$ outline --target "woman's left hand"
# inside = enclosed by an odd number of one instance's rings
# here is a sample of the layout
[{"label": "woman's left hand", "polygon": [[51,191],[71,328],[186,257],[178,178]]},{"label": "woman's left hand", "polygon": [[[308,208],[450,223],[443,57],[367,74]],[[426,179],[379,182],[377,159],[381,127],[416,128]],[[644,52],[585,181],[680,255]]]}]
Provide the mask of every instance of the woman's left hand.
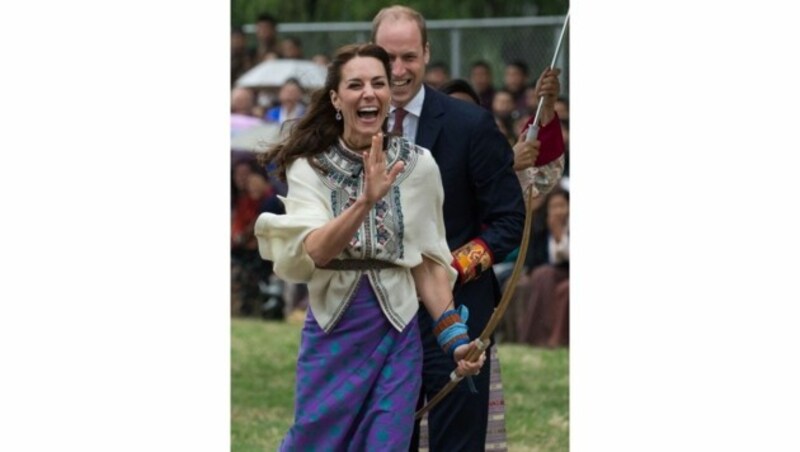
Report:
[{"label": "woman's left hand", "polygon": [[479,374],[481,369],[485,362],[486,358],[485,351],[481,353],[477,361],[471,362],[464,359],[458,359],[467,355],[472,349],[477,347],[477,339],[472,341],[463,353],[457,353],[457,367],[456,371],[459,376],[470,376]]}]

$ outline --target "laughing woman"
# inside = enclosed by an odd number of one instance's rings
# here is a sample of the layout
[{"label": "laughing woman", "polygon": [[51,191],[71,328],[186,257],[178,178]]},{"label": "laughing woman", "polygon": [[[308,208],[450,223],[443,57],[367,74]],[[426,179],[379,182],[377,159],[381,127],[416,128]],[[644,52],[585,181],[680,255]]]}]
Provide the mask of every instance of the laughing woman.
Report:
[{"label": "laughing woman", "polygon": [[416,317],[420,299],[437,324],[433,327],[442,348],[454,358],[454,367],[461,375],[475,375],[486,357],[473,364],[463,360],[470,347],[466,326],[467,311],[454,309],[452,291],[456,276],[446,240],[442,214],[443,194],[438,168],[429,151],[398,137],[382,138],[390,103],[390,56],[380,47],[370,44],[341,47],[328,69],[325,87],[314,94],[307,114],[298,121],[290,136],[267,152],[265,162],[275,164],[281,177],[287,180],[286,215],[261,214],[255,228],[262,257],[274,262],[274,272],[288,281],[308,283],[311,304],[303,328],[297,366],[295,421],[279,448],[283,451],[310,450],[362,450],[407,451],[414,423],[413,415],[421,384],[422,348]]}]

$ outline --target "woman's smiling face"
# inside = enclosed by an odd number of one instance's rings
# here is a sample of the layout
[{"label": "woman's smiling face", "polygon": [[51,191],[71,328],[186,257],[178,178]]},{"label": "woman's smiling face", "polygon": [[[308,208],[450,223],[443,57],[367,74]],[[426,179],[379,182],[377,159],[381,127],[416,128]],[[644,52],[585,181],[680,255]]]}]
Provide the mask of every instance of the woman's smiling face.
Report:
[{"label": "woman's smiling face", "polygon": [[391,95],[388,76],[382,62],[376,58],[356,56],[341,67],[341,81],[336,91],[330,91],[331,100],[335,108],[341,112],[344,128],[342,139],[352,150],[359,150],[370,146],[372,136],[379,132],[388,114]]}]

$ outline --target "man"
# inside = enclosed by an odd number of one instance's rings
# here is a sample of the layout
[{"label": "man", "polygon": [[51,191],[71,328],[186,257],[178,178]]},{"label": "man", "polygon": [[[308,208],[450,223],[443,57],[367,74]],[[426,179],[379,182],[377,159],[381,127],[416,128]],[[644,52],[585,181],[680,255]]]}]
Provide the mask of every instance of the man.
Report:
[{"label": "man", "polygon": [[528,80],[529,72],[527,64],[520,60],[515,60],[506,64],[504,72],[504,84],[503,88],[511,93],[514,99],[516,113],[515,114],[515,119],[519,117],[526,116],[533,112],[528,112],[525,97],[525,89],[529,84]]},{"label": "man", "polygon": [[426,85],[438,90],[446,83],[450,80],[449,68],[442,62],[436,62],[427,66],[424,79]]},{"label": "man", "polygon": [[[454,290],[455,306],[466,305],[469,310],[469,337],[476,338],[485,327],[501,294],[491,264],[501,261],[519,245],[524,221],[524,204],[519,182],[512,168],[514,157],[509,143],[498,130],[490,112],[478,106],[468,104],[423,85],[425,71],[430,55],[424,18],[415,10],[401,6],[383,8],[373,19],[372,40],[388,51],[392,64],[392,106],[389,117],[389,126],[391,130],[430,150],[439,167],[445,192],[444,213],[448,244],[453,253],[453,265],[460,274]],[[484,449],[488,416],[489,382],[490,371],[488,355],[485,369],[472,379],[477,390],[475,394],[463,382],[429,413],[430,451],[479,451]],[[442,353],[432,333],[432,318],[422,308],[418,317],[424,347],[423,392],[430,399],[446,384],[453,369],[452,360]],[[538,142],[522,145],[528,154],[538,152]],[[419,431],[416,427],[411,449],[416,451]]]},{"label": "man", "polygon": [[256,56],[256,64],[268,59],[276,58],[279,54],[278,49],[277,29],[278,23],[276,18],[266,12],[259,15],[256,21],[256,32],[257,46],[255,50]]},{"label": "man", "polygon": [[255,61],[255,50],[247,49],[246,37],[241,28],[233,28],[231,32],[231,87],[233,87],[237,79],[254,65]]},{"label": "man", "polygon": [[487,62],[482,60],[474,62],[471,66],[469,80],[479,97],[480,101],[480,105],[487,109],[491,110],[495,91],[492,77],[491,68]]}]

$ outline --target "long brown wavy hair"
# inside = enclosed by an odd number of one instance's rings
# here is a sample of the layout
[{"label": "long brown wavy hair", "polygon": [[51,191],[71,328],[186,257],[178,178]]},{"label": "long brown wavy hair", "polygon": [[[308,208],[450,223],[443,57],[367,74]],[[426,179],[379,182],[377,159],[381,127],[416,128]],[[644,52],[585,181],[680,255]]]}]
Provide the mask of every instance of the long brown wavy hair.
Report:
[{"label": "long brown wavy hair", "polygon": [[[259,157],[261,163],[266,166],[274,163],[278,177],[282,180],[286,181],[286,171],[293,161],[303,157],[307,158],[310,164],[321,171],[322,169],[316,160],[315,156],[324,152],[337,142],[344,129],[343,121],[335,119],[336,111],[330,98],[330,92],[338,90],[342,74],[342,68],[347,62],[356,57],[372,57],[378,59],[385,67],[387,79],[391,79],[391,72],[389,55],[382,47],[372,44],[351,44],[339,48],[329,66],[324,87],[313,92],[309,109],[292,127],[288,136]],[[386,132],[387,123],[385,119],[382,128]]]}]

